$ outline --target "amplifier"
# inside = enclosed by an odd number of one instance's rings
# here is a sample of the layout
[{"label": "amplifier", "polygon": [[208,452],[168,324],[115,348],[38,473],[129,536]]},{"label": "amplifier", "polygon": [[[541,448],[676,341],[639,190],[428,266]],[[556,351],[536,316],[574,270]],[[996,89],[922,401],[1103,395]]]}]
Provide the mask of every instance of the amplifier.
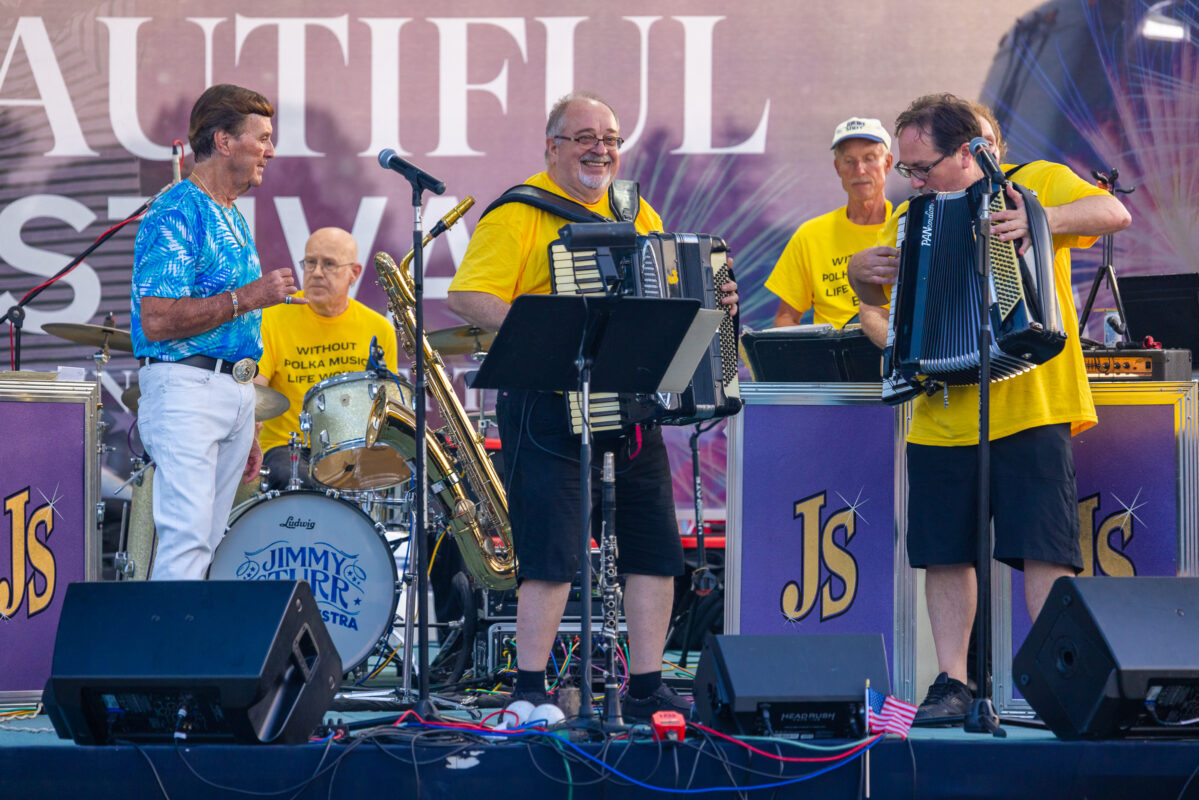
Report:
[{"label": "amplifier", "polygon": [[1118,381],[1190,381],[1192,377],[1192,355],[1190,350],[1182,349],[1114,349],[1101,348],[1083,351],[1086,373],[1091,380]]},{"label": "amplifier", "polygon": [[[516,620],[518,589],[498,590],[483,588],[480,597],[479,619],[484,622],[512,621]],[[581,575],[577,572],[572,581],[563,617],[564,620],[577,621],[582,617],[581,595]],[[592,578],[592,619],[597,620],[602,618],[602,601],[597,577]],[[599,568],[600,552],[598,548],[591,548],[592,576],[598,575]]]},{"label": "amplifier", "polygon": [[[514,622],[492,624],[476,641],[475,661],[477,674],[496,673],[504,669],[516,670],[516,626]],[[556,674],[561,670],[581,629],[580,622],[562,622],[559,627],[556,639],[552,648],[552,657],[547,663],[547,671]],[[602,648],[604,641],[601,621],[592,622],[593,665],[602,665],[604,654]],[[627,628],[622,617],[618,625],[618,636],[621,643],[627,645]],[[576,646],[574,652],[569,658],[569,663],[578,667],[578,650]],[[592,679],[602,685],[602,677],[599,671],[595,671]],[[577,672],[572,672],[568,665],[567,672],[577,676]]]}]

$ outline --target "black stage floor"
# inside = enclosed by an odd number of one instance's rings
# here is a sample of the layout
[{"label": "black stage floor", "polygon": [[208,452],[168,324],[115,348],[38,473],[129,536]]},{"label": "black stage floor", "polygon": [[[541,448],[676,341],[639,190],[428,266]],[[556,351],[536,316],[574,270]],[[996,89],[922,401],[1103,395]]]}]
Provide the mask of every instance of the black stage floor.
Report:
[{"label": "black stage floor", "polygon": [[[204,745],[81,746],[56,737],[46,716],[0,724],[0,796],[7,798],[170,798],[174,800],[234,797],[323,798],[471,798],[479,800],[612,797],[634,798],[689,794],[720,797],[740,795],[777,798],[850,798],[866,796],[866,760],[863,752],[833,761],[784,764],[730,742],[692,738],[683,744],[657,743],[635,734],[635,740],[581,743],[549,735],[521,736],[497,743],[469,740],[429,729],[409,728],[352,739],[292,746]],[[960,730],[914,730],[907,742],[892,736],[869,747],[869,797],[888,798],[1199,798],[1199,739],[1134,739],[1098,742],[1062,742],[1045,731],[1007,725],[1007,739],[965,733]],[[805,758],[828,758],[832,753],[759,739],[749,742],[764,753]]]}]

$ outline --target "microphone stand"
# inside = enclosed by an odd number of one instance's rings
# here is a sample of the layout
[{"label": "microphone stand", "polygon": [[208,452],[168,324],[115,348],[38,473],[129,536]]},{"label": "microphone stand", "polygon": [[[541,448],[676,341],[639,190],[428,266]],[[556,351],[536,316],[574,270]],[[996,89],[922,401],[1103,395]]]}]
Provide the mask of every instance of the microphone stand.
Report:
[{"label": "microphone stand", "polygon": [[[419,687],[415,710],[424,720],[436,716],[436,710],[429,697],[428,551],[428,495],[426,433],[427,429],[426,406],[426,388],[424,355],[420,346],[424,336],[423,295],[424,268],[423,263],[422,194],[426,184],[418,177],[405,175],[412,187],[413,227],[413,254],[412,269],[415,322],[414,394],[415,430],[415,478],[416,518],[411,542],[416,551],[417,577],[417,594]],[[406,656],[404,663],[404,691],[410,692],[410,672],[412,660]],[[404,646],[407,652],[411,642],[405,641]]]},{"label": "microphone stand", "polygon": [[[1118,286],[1114,266],[1114,234],[1103,235],[1102,265],[1094,276],[1087,299],[1079,320],[1079,336],[1081,341],[1093,306],[1100,283],[1105,279],[1114,301],[1118,318],[1116,332],[1122,335],[1127,342],[1133,341],[1128,328],[1127,318]],[[1122,189],[1118,187],[1119,170],[1113,167],[1107,174],[1094,169],[1091,174],[1098,182],[1100,187],[1105,189],[1118,198],[1122,194],[1131,194],[1135,189]]]},{"label": "microphone stand", "polygon": [[976,668],[979,695],[973,700],[964,722],[964,731],[974,733],[990,733],[998,737],[1006,737],[1006,732],[1001,727],[991,699],[990,676],[987,669],[991,635],[991,564],[990,507],[989,386],[991,370],[991,345],[990,292],[991,270],[989,247],[991,222],[990,201],[995,192],[1004,192],[1004,183],[997,181],[995,176],[988,175],[989,180],[981,195],[976,220],[975,239],[979,294],[978,301],[979,323],[978,336],[979,368],[979,441],[977,455],[978,487],[977,541]]},{"label": "microphone stand", "polygon": [[25,307],[39,296],[42,292],[76,267],[93,252],[106,242],[127,224],[145,213],[152,204],[168,189],[173,186],[174,182],[162,189],[121,222],[108,230],[54,275],[25,296],[0,317],[0,324],[7,322],[13,326],[13,340],[12,365],[14,370],[21,370],[21,354],[22,328],[27,314]]}]

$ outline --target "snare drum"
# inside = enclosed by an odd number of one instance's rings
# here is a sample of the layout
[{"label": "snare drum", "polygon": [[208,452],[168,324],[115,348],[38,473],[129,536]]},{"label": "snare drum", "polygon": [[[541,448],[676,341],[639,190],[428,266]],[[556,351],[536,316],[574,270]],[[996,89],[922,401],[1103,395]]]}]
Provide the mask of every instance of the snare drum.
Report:
[{"label": "snare drum", "polygon": [[383,526],[373,522],[363,511],[343,500],[312,491],[300,490],[262,499],[237,511],[213,557],[207,578],[222,580],[307,580],[348,675],[366,660],[393,625],[397,600],[397,572],[394,559],[383,533]]},{"label": "snare drum", "polygon": [[323,485],[342,490],[367,490],[393,486],[408,478],[410,470],[403,456],[387,446],[366,447],[365,432],[373,400],[382,388],[389,398],[408,408],[413,408],[413,390],[405,380],[398,387],[395,380],[379,377],[375,372],[354,372],[331,377],[317,384],[305,394],[300,420],[301,428],[308,433],[310,445],[310,476]]}]

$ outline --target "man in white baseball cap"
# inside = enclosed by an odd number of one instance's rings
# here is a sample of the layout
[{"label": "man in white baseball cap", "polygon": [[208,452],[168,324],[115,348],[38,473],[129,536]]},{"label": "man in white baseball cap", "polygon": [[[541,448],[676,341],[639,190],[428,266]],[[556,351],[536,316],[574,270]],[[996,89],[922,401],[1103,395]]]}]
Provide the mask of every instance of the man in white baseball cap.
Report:
[{"label": "man in white baseball cap", "polygon": [[837,125],[833,136],[834,168],[847,195],[847,205],[803,223],[790,240],[764,286],[781,298],[774,322],[776,327],[799,324],[808,308],[813,309],[812,323],[830,323],[839,329],[858,315],[858,299],[850,287],[846,274],[846,264],[853,254],[873,244],[892,210],[884,195],[886,177],[892,166],[891,137],[878,119],[852,117]]}]

